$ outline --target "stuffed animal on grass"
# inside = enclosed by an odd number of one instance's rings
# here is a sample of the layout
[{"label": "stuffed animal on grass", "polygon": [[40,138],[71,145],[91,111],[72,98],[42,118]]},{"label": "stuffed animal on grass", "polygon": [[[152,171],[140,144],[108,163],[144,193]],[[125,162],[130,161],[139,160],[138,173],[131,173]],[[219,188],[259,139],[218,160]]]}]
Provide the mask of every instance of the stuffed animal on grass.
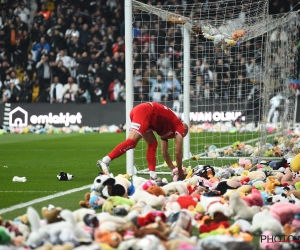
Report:
[{"label": "stuffed animal on grass", "polygon": [[[105,212],[109,212],[107,213],[113,214],[114,212],[114,208],[118,206],[118,207],[122,207],[128,210],[131,209],[129,208],[135,204],[135,203],[133,200],[117,196],[114,196],[107,198],[102,207],[102,211]],[[144,191],[144,192],[148,194],[148,193]]]},{"label": "stuffed animal on grass", "polygon": [[241,187],[242,184],[241,183],[238,178],[233,177],[232,179],[225,180],[218,183],[217,188],[216,186],[215,190],[219,191],[222,196],[224,194],[228,191],[226,190],[232,189],[236,189],[240,187]]},{"label": "stuffed animal on grass", "polygon": [[119,175],[113,178],[109,178],[102,184],[105,186],[107,186],[109,196],[113,196],[128,197],[128,195],[130,195],[134,193],[134,187],[132,183],[123,175],[119,174]]},{"label": "stuffed animal on grass", "polygon": [[284,231],[283,232],[283,227],[279,220],[275,219],[268,209],[263,209],[263,210],[255,214],[252,219],[251,233],[253,233],[259,230],[263,232],[266,231],[270,231],[275,235],[282,235]]},{"label": "stuffed animal on grass", "polygon": [[69,242],[67,241],[79,243],[79,241],[83,240],[86,242],[91,242],[92,239],[90,234],[76,224],[75,219],[71,211],[65,209],[61,211],[60,216],[62,217],[63,221],[58,222],[41,226],[40,217],[36,210],[32,207],[28,207],[27,212],[30,225],[32,230],[26,241],[25,245],[34,248],[40,247],[49,236],[52,241],[51,243],[56,244],[60,241]]},{"label": "stuffed animal on grass", "polygon": [[257,206],[262,207],[264,204],[262,196],[260,191],[255,188],[252,188],[252,191],[250,195],[243,196],[242,199],[243,200],[247,203],[247,205],[251,207],[252,206]]},{"label": "stuffed animal on grass", "polygon": [[204,220],[204,224],[200,225],[199,230],[200,233],[204,233],[209,232],[218,228],[221,227],[227,228],[230,227],[229,218],[222,213],[223,212],[216,212],[214,213],[212,218],[206,218],[208,219]]},{"label": "stuffed animal on grass", "polygon": [[115,232],[105,231],[101,231],[98,229],[96,229],[94,233],[94,238],[95,243],[104,243],[114,248],[117,248],[122,241],[123,240],[121,235],[119,233]]},{"label": "stuffed animal on grass", "polygon": [[240,219],[251,220],[256,213],[260,211],[260,207],[258,206],[253,206],[249,207],[245,201],[241,199],[241,198],[238,192],[235,192],[230,196],[229,201],[229,207],[232,211],[233,219],[235,220]]},{"label": "stuffed animal on grass", "polygon": [[281,222],[282,225],[284,225],[290,221],[295,215],[300,213],[300,206],[290,203],[285,203],[279,202],[274,204],[273,204],[270,209],[270,212],[272,216],[276,219]]},{"label": "stuffed animal on grass", "polygon": [[57,179],[61,181],[63,181],[72,180],[74,177],[74,175],[67,173],[63,172],[59,172],[61,173],[57,175]]},{"label": "stuffed animal on grass", "polygon": [[62,220],[61,216],[60,218],[60,212],[61,214],[62,208],[60,207],[54,207],[54,206],[50,204],[48,207],[43,207],[41,211],[42,215],[42,216],[47,222],[48,223],[54,223]]}]

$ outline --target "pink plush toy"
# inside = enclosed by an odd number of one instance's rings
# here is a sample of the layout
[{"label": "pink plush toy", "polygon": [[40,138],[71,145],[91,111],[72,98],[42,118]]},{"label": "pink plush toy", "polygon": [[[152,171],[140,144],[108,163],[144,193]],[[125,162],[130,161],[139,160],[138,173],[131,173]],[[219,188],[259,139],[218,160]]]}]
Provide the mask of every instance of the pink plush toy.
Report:
[{"label": "pink plush toy", "polygon": [[280,242],[272,241],[272,236],[273,236],[271,231],[264,231],[261,236],[260,239],[260,249],[267,250],[279,250],[281,246],[281,244]]},{"label": "pink plush toy", "polygon": [[296,214],[300,214],[300,206],[292,204],[293,203],[277,202],[271,206],[270,212],[272,216],[276,219],[281,222],[282,225],[284,225],[287,223],[291,222]]},{"label": "pink plush toy", "polygon": [[[173,176],[173,180],[175,183],[178,179],[178,169],[176,168],[175,167],[172,171]],[[186,174],[186,168],[184,167],[182,167],[184,174]]]},{"label": "pink plush toy", "polygon": [[242,198],[247,204],[247,205],[251,207],[252,206],[258,206],[262,207],[263,205],[263,199],[261,193],[258,189],[254,188],[252,188],[251,194],[246,196],[243,196]]},{"label": "pink plush toy", "polygon": [[149,180],[142,185],[142,189],[146,191],[149,187],[157,185],[156,184],[154,181],[150,180]]},{"label": "pink plush toy", "polygon": [[294,185],[295,183],[300,181],[300,177],[298,177],[296,173],[292,172],[290,168],[286,168],[285,170],[285,174],[283,175],[278,175],[277,178],[281,183],[281,184],[285,184],[286,183],[288,185]]}]

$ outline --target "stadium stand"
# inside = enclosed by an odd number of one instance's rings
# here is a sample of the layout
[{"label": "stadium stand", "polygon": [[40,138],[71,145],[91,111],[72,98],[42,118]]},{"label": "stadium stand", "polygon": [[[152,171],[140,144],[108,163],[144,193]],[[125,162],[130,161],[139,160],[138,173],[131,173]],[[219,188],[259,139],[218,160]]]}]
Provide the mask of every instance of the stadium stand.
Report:
[{"label": "stadium stand", "polygon": [[[124,1],[118,0],[72,0],[48,0],[24,1],[2,0],[0,8],[0,97],[1,103],[10,102],[47,102],[51,103],[60,102],[68,103],[73,102],[85,103],[96,102],[103,104],[107,102],[124,101],[125,84]],[[174,71],[178,80],[178,91],[182,86],[182,59],[176,46],[166,39],[162,39],[163,46],[148,46],[152,56],[151,62],[139,63],[134,64],[134,86],[137,90],[134,99],[138,101],[146,97],[158,101],[173,100],[165,90],[158,94],[155,88],[159,74],[159,81],[168,81],[170,65],[177,65]],[[234,86],[239,84],[230,82],[230,72],[237,72],[240,82],[250,82],[261,69],[262,65],[258,65],[250,57],[224,58],[221,55],[218,59],[218,67],[212,70],[210,58],[197,61],[191,66],[191,70],[198,72],[197,77],[191,79],[192,92],[191,98],[228,98],[223,92],[222,88],[215,88],[212,75],[220,70],[228,75],[219,80]],[[137,21],[134,25],[134,43],[150,43],[158,36],[162,37],[159,31],[168,34],[168,30],[159,30],[148,36],[141,24]],[[299,9],[300,5],[296,6],[297,0],[271,0],[269,14],[275,14],[287,12],[295,6]],[[214,54],[221,53],[209,42],[201,44],[194,50],[205,56],[206,51],[215,49]],[[234,87],[230,87],[230,96],[236,98],[247,95],[251,90],[244,84],[245,88],[239,91]],[[181,4],[179,0],[158,1],[150,0],[148,4],[166,4],[170,5]],[[210,79],[207,88],[196,88],[204,79]],[[190,4],[197,1],[188,0],[183,2]],[[181,34],[177,34],[176,39],[182,39]],[[135,52],[138,56],[143,52],[139,50]],[[258,54],[263,47],[255,50]],[[209,0],[200,0],[201,3]]]}]

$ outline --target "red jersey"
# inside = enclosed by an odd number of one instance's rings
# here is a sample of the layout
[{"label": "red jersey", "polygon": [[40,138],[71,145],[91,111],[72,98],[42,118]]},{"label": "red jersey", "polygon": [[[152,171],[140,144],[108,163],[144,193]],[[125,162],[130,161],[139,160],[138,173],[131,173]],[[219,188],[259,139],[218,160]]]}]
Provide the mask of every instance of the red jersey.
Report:
[{"label": "red jersey", "polygon": [[175,138],[176,133],[182,137],[183,137],[184,133],[184,127],[181,121],[173,111],[169,108],[161,104],[154,102],[147,103],[143,103],[138,105],[131,110],[130,117],[132,122],[131,129],[136,131],[142,135],[150,129],[156,132],[163,139],[168,139]]}]

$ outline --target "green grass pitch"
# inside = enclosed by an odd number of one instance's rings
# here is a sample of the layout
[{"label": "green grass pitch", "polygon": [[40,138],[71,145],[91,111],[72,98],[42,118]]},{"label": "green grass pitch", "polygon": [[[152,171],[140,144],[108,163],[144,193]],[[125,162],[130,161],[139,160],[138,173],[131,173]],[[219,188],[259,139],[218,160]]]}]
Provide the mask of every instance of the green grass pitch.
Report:
[{"label": "green grass pitch", "polygon": [[[96,165],[96,161],[104,156],[120,142],[125,139],[125,133],[113,134],[109,133],[97,134],[99,133],[81,134],[42,134],[38,135],[34,134],[7,134],[0,137],[0,215],[7,219],[14,219],[15,217],[26,213],[26,207],[7,212],[1,214],[1,209],[3,209],[64,191],[89,185],[91,185],[94,179],[100,171]],[[237,141],[245,141],[259,136],[253,133],[235,134],[224,133],[220,134],[205,133],[201,133],[201,138],[205,138],[205,140],[196,140],[197,134],[191,134],[191,150],[193,154],[198,150],[203,151],[204,145],[215,144],[222,146],[227,146]],[[31,205],[39,211],[44,206],[51,204],[72,210],[79,208],[78,202],[84,198],[84,194],[89,191],[89,187],[84,190],[41,202]],[[119,173],[126,173],[126,158],[123,156],[111,162],[111,170],[115,175]],[[145,168],[146,163],[145,154],[145,150],[137,150],[135,154],[135,164],[140,168]],[[192,166],[199,164],[213,164],[219,166],[232,163],[224,160],[204,161],[201,158],[200,161],[190,161]],[[67,172],[74,175],[73,181],[58,181],[56,176],[61,171]],[[27,182],[23,183],[11,181],[14,176],[26,176]],[[162,158],[158,156],[158,162],[163,163]],[[142,145],[140,142],[137,149],[141,149]],[[171,142],[170,148],[173,146]]]}]

